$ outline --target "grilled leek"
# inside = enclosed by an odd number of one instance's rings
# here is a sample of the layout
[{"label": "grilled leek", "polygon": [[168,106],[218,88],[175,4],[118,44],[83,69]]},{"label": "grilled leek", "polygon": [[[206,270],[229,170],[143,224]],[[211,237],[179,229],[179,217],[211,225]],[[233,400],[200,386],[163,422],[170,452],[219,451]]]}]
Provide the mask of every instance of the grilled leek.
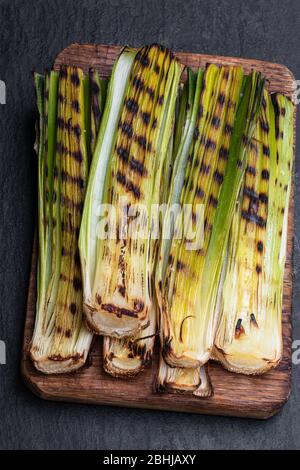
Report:
[{"label": "grilled leek", "polygon": [[87,145],[85,133],[85,116],[87,112],[85,97],[85,82],[82,70],[74,67],[62,67],[59,73],[52,72],[44,77],[36,73],[35,78],[39,116],[38,149],[39,241],[38,284],[37,312],[34,332],[30,352],[36,368],[46,373],[58,373],[69,372],[83,365],[88,352],[92,336],[82,323],[82,287],[80,259],[77,244],[88,172]]},{"label": "grilled leek", "polygon": [[[217,67],[210,64],[205,73],[205,88],[202,96],[201,111],[190,165],[187,166],[187,176],[181,198],[181,204],[191,203],[194,213],[198,204],[204,204],[204,239],[202,247],[196,250],[186,250],[186,236],[178,242],[173,240],[166,270],[165,283],[162,289],[162,356],[169,366],[191,368],[199,367],[207,362],[212,350],[216,325],[215,307],[224,254],[235,203],[242,181],[245,164],[245,152],[249,139],[252,135],[261,105],[263,82],[258,74],[254,72],[243,79],[242,68],[230,67]],[[192,225],[193,217],[189,217],[188,225]]]},{"label": "grilled leek", "polygon": [[281,315],[282,307],[282,294],[287,236],[287,219],[292,167],[293,143],[293,105],[289,99],[281,95],[273,95],[274,107],[270,96],[265,92],[264,103],[247,156],[247,168],[244,182],[243,191],[237,204],[231,230],[228,248],[227,266],[222,294],[220,318],[215,342],[214,355],[228,369],[235,372],[247,374],[260,374],[277,365],[282,353]]},{"label": "grilled leek", "polygon": [[[151,269],[148,261],[150,246],[150,220],[142,214],[140,218],[146,237],[128,238],[120,235],[119,231],[124,213],[128,214],[132,205],[143,204],[149,210],[154,202],[159,204],[160,182],[171,136],[177,91],[182,68],[169,51],[155,44],[137,51],[125,49],[115,65],[110,82],[107,101],[93,160],[80,235],[80,248],[84,277],[84,306],[88,327],[96,333],[120,338],[136,335],[139,331],[145,329],[149,321],[151,302]],[[116,223],[112,226],[108,237],[99,237],[99,224],[101,217],[96,210],[101,203],[109,204],[116,209],[123,207],[122,211],[117,210]],[[128,234],[134,224],[134,214],[128,219]]]}]

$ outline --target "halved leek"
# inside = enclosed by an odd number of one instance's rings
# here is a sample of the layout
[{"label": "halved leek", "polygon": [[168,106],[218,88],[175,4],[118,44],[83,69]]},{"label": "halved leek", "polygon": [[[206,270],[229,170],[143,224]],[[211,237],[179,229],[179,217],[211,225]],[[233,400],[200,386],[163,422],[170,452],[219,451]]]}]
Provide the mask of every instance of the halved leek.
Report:
[{"label": "halved leek", "polygon": [[69,372],[83,365],[88,352],[92,336],[82,324],[82,288],[80,260],[77,244],[88,171],[87,148],[85,133],[85,93],[84,76],[82,70],[74,67],[62,67],[59,74],[55,72],[46,75],[45,79],[39,75],[35,75],[38,109],[40,117],[39,150],[38,154],[39,166],[39,248],[37,313],[31,348],[31,356],[37,369],[45,373],[58,373]]},{"label": "halved leek", "polygon": [[293,105],[290,100],[282,95],[273,95],[275,110],[273,106],[271,96],[265,91],[264,103],[247,156],[247,169],[242,193],[236,208],[229,241],[227,267],[222,294],[220,319],[215,342],[214,355],[228,369],[235,372],[249,374],[260,374],[277,365],[282,353],[281,315],[282,309],[282,294],[287,235],[287,222],[292,169],[293,145]]},{"label": "halved leek", "polygon": [[[124,211],[138,203],[143,205],[150,211],[151,204],[159,202],[160,181],[170,140],[177,92],[182,67],[169,51],[160,46],[155,45],[135,51],[126,49],[121,55],[114,68],[110,83],[107,102],[93,161],[80,236],[80,249],[84,276],[85,292],[84,306],[88,325],[94,332],[119,338],[134,335],[148,325],[151,302],[151,270],[148,261],[150,246],[150,221],[142,215],[141,220],[147,238],[128,239],[119,237],[122,215],[118,210],[122,202],[122,197],[126,199]],[[97,239],[97,225],[100,219],[96,212],[97,205],[104,202],[111,204],[117,211],[116,223],[107,239]],[[128,226],[129,234],[134,222],[133,217]],[[104,177],[108,185],[104,188]]]},{"label": "halved leek", "polygon": [[[202,132],[197,135],[200,143],[195,142],[190,168],[187,166],[188,176],[182,196],[182,203],[192,203],[194,212],[198,203],[204,204],[204,240],[203,247],[194,251],[186,249],[187,238],[177,243],[173,241],[166,272],[166,281],[163,290],[162,315],[163,357],[170,366],[190,368],[198,367],[206,363],[210,356],[213,344],[216,325],[215,307],[218,287],[227,239],[236,199],[238,195],[244,171],[245,151],[249,137],[251,137],[261,103],[263,83],[255,72],[244,79],[241,68],[209,66],[206,72],[206,84],[211,90],[208,105],[208,112],[203,116]],[[193,218],[189,217],[190,226]]]}]

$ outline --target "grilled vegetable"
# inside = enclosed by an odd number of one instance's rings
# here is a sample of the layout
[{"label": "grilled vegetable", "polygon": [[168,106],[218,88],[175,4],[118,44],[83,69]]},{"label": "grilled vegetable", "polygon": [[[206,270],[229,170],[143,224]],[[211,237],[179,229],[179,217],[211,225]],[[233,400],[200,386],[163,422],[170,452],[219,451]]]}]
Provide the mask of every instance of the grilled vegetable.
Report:
[{"label": "grilled vegetable", "polygon": [[287,235],[287,219],[292,167],[293,143],[293,104],[282,95],[274,95],[274,111],[271,97],[265,92],[264,103],[247,156],[247,166],[243,190],[236,208],[229,239],[227,265],[222,295],[220,320],[216,337],[214,354],[227,369],[238,373],[257,374],[265,372],[276,365],[281,358],[282,350],[281,318],[283,281]]},{"label": "grilled vegetable", "polygon": [[[170,52],[160,46],[151,46],[140,49],[138,52],[126,49],[121,55],[116,64],[110,81],[107,103],[93,160],[80,237],[80,249],[84,275],[85,293],[84,306],[88,325],[94,332],[119,338],[133,336],[146,327],[149,321],[151,286],[151,265],[148,261],[150,246],[150,221],[143,211],[138,213],[136,204],[143,205],[149,215],[151,204],[159,202],[160,186],[165,159],[167,155],[172,129],[174,109],[181,70],[180,65]],[[98,236],[97,240],[96,227],[100,219],[93,209],[102,202],[109,203],[116,211],[116,223],[109,226],[108,238]],[[123,225],[124,211],[128,216],[128,235],[139,222],[142,226],[145,237],[122,237],[119,232]],[[100,225],[104,229],[111,218]],[[104,178],[108,185],[104,188]]]},{"label": "grilled vegetable", "polygon": [[[174,142],[174,146],[175,162],[172,171],[172,179],[170,185],[170,191],[168,197],[168,210],[170,211],[173,205],[179,204],[185,176],[187,164],[189,164],[188,174],[190,170],[190,159],[188,163],[188,157],[189,153],[192,149],[192,143],[195,132],[196,123],[199,116],[200,99],[202,87],[203,72],[200,68],[197,74],[188,69],[188,79],[182,91],[176,127]],[[212,388],[206,368],[192,369],[169,367],[160,354],[158,378],[157,379],[157,386],[159,391],[182,392],[192,392],[200,396],[207,397],[212,395]],[[169,256],[172,238],[174,234],[174,227],[171,219],[166,217],[162,229],[162,233],[160,247],[160,254],[155,278],[156,284],[156,296],[161,313],[162,303],[161,289],[164,281],[166,268]]]},{"label": "grilled vegetable", "polygon": [[210,397],[213,395],[213,391],[206,365],[199,368],[183,368],[169,367],[161,356],[160,359],[157,386],[158,391],[163,392],[165,391],[173,393],[181,392],[184,393],[192,393],[196,396],[201,397]]},{"label": "grilled vegetable", "polygon": [[110,374],[116,377],[124,378],[125,377],[132,377],[136,375],[148,365],[150,364],[156,335],[156,310],[153,301],[150,308],[149,321],[149,325],[144,329],[140,331],[138,335],[131,339],[119,339],[111,337],[104,337],[103,350],[103,361],[104,369]]},{"label": "grilled vegetable", "polygon": [[91,121],[90,126],[90,138],[91,156],[94,153],[98,134],[102,117],[103,115],[106,98],[107,86],[107,80],[101,79],[97,71],[93,69],[89,69],[89,74],[90,101],[91,110],[90,117]]},{"label": "grilled vegetable", "polygon": [[243,80],[242,69],[233,67],[217,67],[212,65],[208,67],[205,73],[205,88],[201,98],[201,111],[191,158],[191,163],[187,166],[185,184],[181,197],[182,204],[192,203],[192,213],[184,225],[191,227],[198,204],[203,204],[204,214],[204,238],[202,247],[192,250],[185,249],[189,238],[185,236],[179,242],[173,241],[166,270],[165,283],[162,289],[162,317],[163,359],[172,367],[196,368],[206,363],[210,356],[213,344],[216,325],[215,307],[223,259],[234,208],[242,180],[245,163],[245,151],[260,109],[263,83],[259,76],[254,72]]},{"label": "grilled vegetable", "polygon": [[39,172],[38,176],[39,188],[39,248],[37,313],[33,338],[30,352],[36,368],[46,373],[57,373],[68,372],[83,365],[87,355],[92,336],[82,324],[82,288],[80,260],[77,244],[88,171],[87,148],[85,133],[85,116],[88,111],[86,107],[84,76],[82,70],[74,67],[62,67],[59,74],[52,72],[45,77],[35,74],[38,109],[40,117],[39,126],[38,160]]},{"label": "grilled vegetable", "polygon": [[[170,202],[170,198],[174,198],[174,194],[180,193],[178,185],[183,183],[184,173],[181,167],[186,165],[189,146],[192,140],[199,103],[200,89],[199,84],[202,80],[202,71],[199,71],[198,82],[197,81],[197,75],[188,69],[188,79],[183,88],[182,93],[179,99],[179,113],[176,125],[174,143],[172,137],[170,140],[168,154],[164,162],[163,177],[163,181],[160,185],[160,193],[159,197],[160,203]],[[150,309],[150,321],[148,326],[140,331],[134,338],[128,339],[105,338],[104,343],[104,367],[106,371],[115,376],[123,377],[136,375],[141,370],[150,362],[152,355],[156,331],[156,326],[157,308],[155,300],[155,292],[151,290],[151,297],[152,301]],[[154,283],[154,276],[158,244],[158,240],[151,240],[149,261],[151,264],[151,277]],[[176,192],[174,186],[174,181],[170,182],[170,176],[174,168],[173,154],[175,157],[175,166],[181,170],[176,172],[176,179],[178,180]],[[193,106],[195,97],[196,81],[198,83],[196,97],[197,104]],[[170,183],[174,190],[169,194]],[[177,162],[180,158],[181,162]]]}]

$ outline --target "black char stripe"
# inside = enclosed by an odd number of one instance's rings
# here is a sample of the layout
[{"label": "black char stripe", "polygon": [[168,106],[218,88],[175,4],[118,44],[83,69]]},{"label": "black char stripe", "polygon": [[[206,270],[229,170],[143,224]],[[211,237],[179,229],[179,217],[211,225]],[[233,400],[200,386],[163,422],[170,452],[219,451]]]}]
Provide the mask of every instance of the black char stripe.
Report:
[{"label": "black char stripe", "polygon": [[243,210],[241,214],[242,218],[246,220],[248,222],[254,223],[255,224],[262,228],[263,228],[266,226],[266,222],[262,217],[252,213],[250,213],[245,210]]}]

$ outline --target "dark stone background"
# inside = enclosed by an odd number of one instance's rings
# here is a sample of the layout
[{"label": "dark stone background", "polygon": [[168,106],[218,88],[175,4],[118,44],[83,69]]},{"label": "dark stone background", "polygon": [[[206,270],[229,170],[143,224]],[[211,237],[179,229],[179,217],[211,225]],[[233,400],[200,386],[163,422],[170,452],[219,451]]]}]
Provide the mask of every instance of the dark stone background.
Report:
[{"label": "dark stone background", "polygon": [[[0,79],[5,81],[7,88],[7,104],[0,107],[0,337],[7,344],[7,365],[0,366],[0,447],[11,449],[88,449],[208,449],[219,448],[248,449],[275,448],[300,448],[300,364],[293,369],[293,386],[291,398],[280,414],[266,422],[206,416],[45,402],[37,398],[23,386],[19,371],[20,352],[33,236],[36,201],[36,158],[32,149],[34,136],[34,112],[35,106],[31,72],[49,67],[58,53],[72,42],[124,44],[139,45],[156,41],[178,50],[256,58],[283,63],[300,79],[300,2],[296,0],[275,1],[235,0],[227,1],[167,0],[149,1],[127,0],[120,1],[24,0],[0,0]],[[297,213],[299,198],[299,150],[296,171],[296,221],[294,310],[293,315],[294,339],[300,338],[299,302],[300,292],[300,253],[299,244],[300,218]]]}]

